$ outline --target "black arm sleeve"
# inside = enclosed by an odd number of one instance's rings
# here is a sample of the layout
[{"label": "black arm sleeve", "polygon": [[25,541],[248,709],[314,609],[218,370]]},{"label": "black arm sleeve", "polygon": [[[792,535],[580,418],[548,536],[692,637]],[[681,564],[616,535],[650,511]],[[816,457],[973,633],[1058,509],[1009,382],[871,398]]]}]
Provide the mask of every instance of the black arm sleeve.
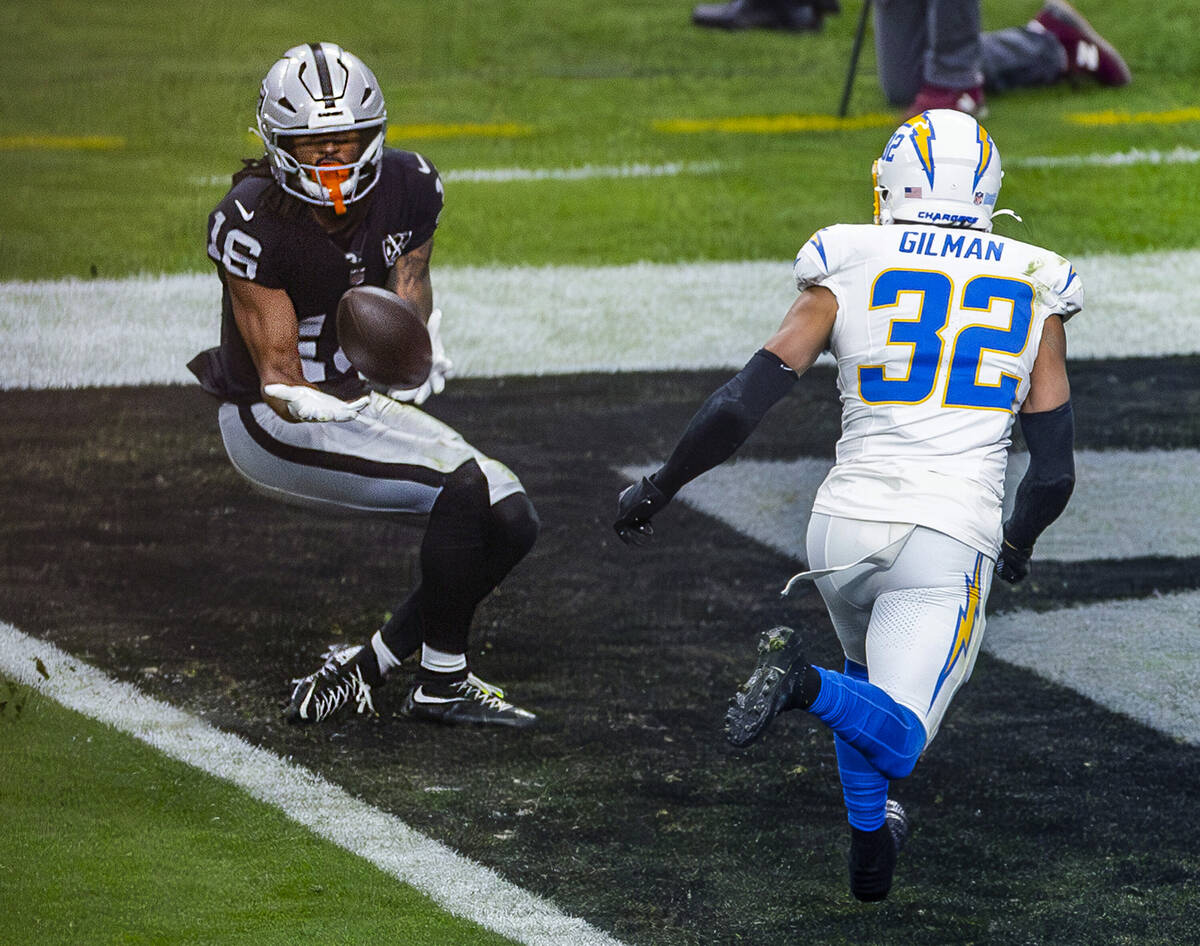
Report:
[{"label": "black arm sleeve", "polygon": [[728,459],[742,444],[773,405],[788,393],[797,380],[798,375],[773,353],[760,348],[743,369],[709,397],[692,419],[667,462],[649,479],[670,499],[686,483]]},{"label": "black arm sleeve", "polygon": [[1030,550],[1041,533],[1064,511],[1073,490],[1075,479],[1073,450],[1074,422],[1072,406],[1069,402],[1051,411],[1019,415],[1022,430],[1030,455],[1029,466],[1018,488],[1012,514],[1004,528],[1004,540],[1019,550]]}]

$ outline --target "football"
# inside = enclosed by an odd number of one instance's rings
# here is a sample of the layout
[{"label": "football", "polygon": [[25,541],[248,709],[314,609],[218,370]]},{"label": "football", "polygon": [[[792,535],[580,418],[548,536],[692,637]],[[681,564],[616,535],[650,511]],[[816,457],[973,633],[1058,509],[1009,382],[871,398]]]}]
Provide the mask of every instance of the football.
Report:
[{"label": "football", "polygon": [[371,286],[357,286],[345,291],[339,302],[337,312],[337,330],[341,348],[354,368],[370,381],[389,387],[412,388],[421,385],[429,376],[432,360],[432,345],[425,323],[411,304],[394,293],[382,288]]}]

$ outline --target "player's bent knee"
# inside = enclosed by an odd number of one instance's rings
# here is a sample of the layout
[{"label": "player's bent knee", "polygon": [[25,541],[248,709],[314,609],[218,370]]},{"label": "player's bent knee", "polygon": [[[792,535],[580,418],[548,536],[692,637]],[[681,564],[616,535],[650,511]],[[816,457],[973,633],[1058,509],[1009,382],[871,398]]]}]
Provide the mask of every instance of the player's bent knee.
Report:
[{"label": "player's bent knee", "polygon": [[472,459],[463,463],[443,479],[439,501],[464,506],[478,506],[481,502],[486,504],[488,492],[487,480],[478,463]]},{"label": "player's bent knee", "polygon": [[473,544],[479,542],[486,527],[489,505],[487,480],[475,460],[468,460],[443,478],[441,488],[430,512],[427,537],[437,537],[439,544]]},{"label": "player's bent knee", "polygon": [[894,740],[891,746],[891,752],[883,754],[876,762],[882,774],[890,780],[902,779],[911,774],[926,744],[926,732],[923,724],[917,714],[903,705],[896,704],[897,725],[893,734]]},{"label": "player's bent knee", "polygon": [[540,519],[530,499],[525,493],[521,492],[507,497],[491,506],[493,521],[499,541],[511,549],[514,555],[521,557],[533,548],[540,531]]}]

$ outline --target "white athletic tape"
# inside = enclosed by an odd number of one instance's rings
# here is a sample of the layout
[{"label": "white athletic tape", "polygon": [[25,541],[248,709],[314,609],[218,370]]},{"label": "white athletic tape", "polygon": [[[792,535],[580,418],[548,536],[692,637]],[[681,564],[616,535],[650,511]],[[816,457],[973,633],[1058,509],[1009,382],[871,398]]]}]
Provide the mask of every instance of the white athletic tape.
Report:
[{"label": "white athletic tape", "polygon": [[[617,371],[738,367],[774,331],[795,295],[789,259],[775,262],[664,264],[643,263],[609,267],[436,267],[433,278],[437,300],[446,313],[443,336],[459,377],[557,374],[588,371]],[[0,367],[0,388],[47,388],[195,382],[184,366],[196,352],[219,341],[219,283],[213,273],[111,279],[0,283],[0,333],[7,355]],[[1086,257],[1073,261],[1085,280],[1087,308],[1068,325],[1069,354],[1076,359],[1200,353],[1200,309],[1192,291],[1192,274],[1200,270],[1200,249]]]},{"label": "white athletic tape", "polygon": [[[111,726],[150,745],[167,756],[233,784],[340,847],[367,860],[395,878],[425,894],[445,910],[529,946],[621,946],[620,942],[577,918],[567,916],[550,903],[515,886],[491,870],[422,835],[395,816],[369,806],[315,774],[145,694],[130,684],[119,682],[47,642],[28,636],[9,624],[0,621],[0,673],[27,685],[68,708]],[[48,677],[38,671],[36,661],[40,661]]]}]

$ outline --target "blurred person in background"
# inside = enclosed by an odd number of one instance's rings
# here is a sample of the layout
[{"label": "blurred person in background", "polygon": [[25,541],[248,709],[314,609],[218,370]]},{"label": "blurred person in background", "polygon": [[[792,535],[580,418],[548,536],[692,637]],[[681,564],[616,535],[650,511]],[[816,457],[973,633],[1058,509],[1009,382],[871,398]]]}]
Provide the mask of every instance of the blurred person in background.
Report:
[{"label": "blurred person in background", "polygon": [[825,16],[841,12],[838,0],[730,0],[730,2],[715,4],[702,4],[693,8],[692,21],[699,26],[734,30],[760,28],[799,32],[820,30]]},{"label": "blurred person in background", "polygon": [[979,0],[874,0],[874,20],[878,78],[887,102],[912,116],[928,109],[950,108],[982,118],[986,115],[985,94],[1019,87],[1048,85],[1075,78],[1087,78],[1112,87],[1127,85],[1132,78],[1129,68],[1117,52],[1067,0],[1047,0],[1034,18],[1024,26],[983,33]]}]

